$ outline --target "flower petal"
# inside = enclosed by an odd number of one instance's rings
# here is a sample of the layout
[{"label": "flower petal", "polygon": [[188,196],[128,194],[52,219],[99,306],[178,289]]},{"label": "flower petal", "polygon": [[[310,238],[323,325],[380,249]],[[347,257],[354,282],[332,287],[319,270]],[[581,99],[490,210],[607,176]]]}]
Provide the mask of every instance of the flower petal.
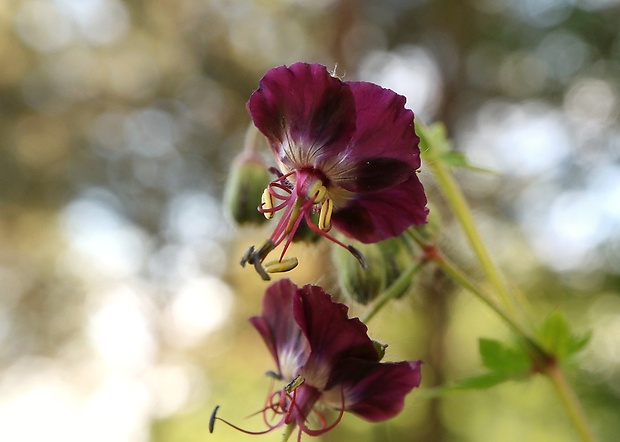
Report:
[{"label": "flower petal", "polygon": [[346,84],[331,75],[324,66],[318,64],[296,63],[288,67],[282,66],[269,70],[261,80],[258,88],[249,99],[247,107],[256,127],[268,138],[271,149],[278,160],[289,168],[314,165],[316,157],[323,152],[337,152],[343,150],[355,130],[355,104],[352,92]]},{"label": "flower petal", "polygon": [[351,175],[341,175],[333,182],[338,186],[355,193],[374,192],[390,188],[407,180],[416,173],[415,169],[410,166],[407,162],[396,159],[384,157],[378,157],[374,158],[368,158],[358,162],[347,172]]},{"label": "flower petal", "polygon": [[334,376],[333,369],[343,358],[355,358],[374,362],[380,360],[373,343],[367,334],[367,327],[357,318],[349,319],[347,315],[348,309],[346,305],[334,302],[331,297],[321,287],[306,285],[300,289],[300,297],[293,299],[293,309],[295,318],[307,339],[310,346],[310,354],[303,369],[302,373],[308,383],[320,389],[331,388]]},{"label": "flower petal", "polygon": [[390,90],[369,82],[347,82],[351,89],[355,98],[356,130],[348,148],[353,151],[358,158],[366,158],[381,157],[397,159],[407,162],[413,169],[419,169],[420,163],[419,139],[415,132],[414,123],[414,113],[405,107],[406,98]]},{"label": "flower petal", "polygon": [[[421,381],[421,361],[390,363],[377,363],[350,359],[339,367],[339,377],[345,392],[345,409],[354,413],[367,420],[375,422],[388,419],[399,413],[403,409],[405,396],[414,388],[419,386]],[[336,401],[332,406],[338,406]]]},{"label": "flower petal", "polygon": [[310,352],[309,344],[293,315],[293,300],[299,297],[297,286],[288,279],[284,279],[270,285],[267,289],[263,301],[263,311],[261,316],[252,317],[248,319],[261,335],[275,360],[280,374],[286,379],[292,380],[297,375],[300,367],[304,365]]},{"label": "flower petal", "polygon": [[334,212],[331,223],[348,236],[365,243],[372,243],[400,235],[405,230],[412,225],[420,225],[426,223],[428,212],[426,205],[427,200],[422,185],[415,174],[406,181],[396,186],[380,192],[358,194],[356,198],[351,200],[343,207]]},{"label": "flower petal", "polygon": [[346,82],[355,97],[356,130],[345,150],[339,153],[337,160],[325,157],[321,158],[328,175],[333,179],[336,185],[352,192],[381,190],[405,181],[420,167],[419,139],[415,132],[413,112],[405,107],[406,98],[392,91],[369,82]]}]

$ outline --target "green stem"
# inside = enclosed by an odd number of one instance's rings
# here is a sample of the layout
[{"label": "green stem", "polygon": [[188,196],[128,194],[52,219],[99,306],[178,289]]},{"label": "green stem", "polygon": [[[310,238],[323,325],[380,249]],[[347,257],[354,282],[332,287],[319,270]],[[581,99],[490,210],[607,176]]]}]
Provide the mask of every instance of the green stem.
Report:
[{"label": "green stem", "polygon": [[500,295],[505,306],[509,311],[514,312],[515,308],[512,296],[500,272],[492,260],[483,242],[474,222],[471,212],[464,196],[449,169],[440,160],[427,162],[428,166],[432,171],[437,182],[453,211],[460,223],[471,246],[479,261],[490,283],[499,295]]},{"label": "green stem", "polygon": [[287,442],[291,435],[293,431],[296,427],[295,422],[293,422],[286,425],[285,430],[282,436],[282,442]]},{"label": "green stem", "polygon": [[[461,191],[449,169],[441,160],[436,159],[427,163],[448,202],[460,223],[470,244],[480,263],[491,285],[498,294],[508,312],[499,306],[490,295],[480,289],[459,269],[446,258],[441,255],[434,245],[430,245],[420,236],[412,233],[412,237],[427,250],[427,256],[434,261],[447,274],[454,280],[470,291],[497,313],[516,333],[526,339],[536,353],[545,357],[550,356],[521,324],[513,318],[516,311],[514,298],[501,273],[492,260],[484,244],[476,227],[469,207]],[[590,428],[585,414],[577,397],[567,381],[563,372],[554,358],[550,358],[542,371],[552,382],[574,425],[584,442],[595,442],[596,438]],[[434,142],[424,126],[421,130],[429,144]],[[429,146],[429,150],[437,152],[439,146]]]},{"label": "green stem", "polygon": [[387,288],[383,293],[379,295],[378,300],[366,314],[362,317],[361,322],[366,323],[371,319],[391,300],[403,292],[413,276],[416,273],[428,262],[423,259],[419,260],[416,260],[398,277],[396,281]]},{"label": "green stem", "polygon": [[259,149],[260,133],[253,123],[250,123],[246,131],[244,139],[244,149],[243,149],[245,153],[253,155],[258,153]]},{"label": "green stem", "polygon": [[[522,337],[537,348],[539,348],[534,339],[531,338],[530,334],[521,324],[516,321],[499,305],[495,301],[491,296],[478,286],[462,271],[446,257],[434,246],[423,243],[420,244],[427,250],[427,259],[431,260],[447,275],[464,288],[469,291],[500,316],[511,329],[518,335]],[[417,242],[423,240],[414,233],[412,235]]]},{"label": "green stem", "polygon": [[590,427],[586,416],[576,395],[567,380],[560,366],[555,361],[548,365],[545,374],[548,376],[556,390],[574,425],[584,442],[596,442],[596,438]]},{"label": "green stem", "polygon": [[[520,336],[531,346],[531,350],[540,355],[547,356],[546,352],[519,322],[515,321],[486,293],[473,283],[467,275],[458,268],[447,258],[443,256],[434,246],[424,245],[427,251],[427,257],[438,265],[442,271],[492,309]],[[565,377],[563,372],[555,360],[551,360],[545,363],[545,367],[542,371],[552,382],[574,426],[584,442],[595,442],[596,438],[589,426],[587,419],[579,401]],[[418,241],[423,241],[420,237],[414,234],[411,236]]]}]

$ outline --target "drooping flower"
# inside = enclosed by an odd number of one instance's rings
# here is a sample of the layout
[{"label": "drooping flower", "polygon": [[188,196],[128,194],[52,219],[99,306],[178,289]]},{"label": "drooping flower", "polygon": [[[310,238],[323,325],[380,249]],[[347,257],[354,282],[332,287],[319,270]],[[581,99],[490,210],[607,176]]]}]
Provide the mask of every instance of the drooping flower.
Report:
[{"label": "drooping flower", "polygon": [[[269,372],[283,387],[270,393],[262,412],[267,429],[256,434],[265,433],[285,425],[295,425],[298,429],[298,441],[303,433],[315,436],[331,430],[341,419],[346,410],[375,423],[395,416],[402,410],[405,396],[414,388],[419,386],[421,379],[421,361],[383,362],[377,344],[368,337],[366,326],[357,318],[348,319],[348,306],[335,302],[321,287],[309,285],[299,288],[289,280],[284,279],[269,286],[264,297],[262,315],[249,319],[261,335],[275,361],[277,371]],[[322,410],[327,408],[338,410],[339,414],[330,424]],[[215,419],[223,420],[213,415],[211,427]]]},{"label": "drooping flower", "polygon": [[[363,259],[357,250],[344,244],[328,233],[332,225],[349,237],[365,243],[372,243],[399,235],[410,226],[425,224],[427,218],[426,197],[416,172],[420,165],[419,139],[415,132],[413,111],[404,108],[406,98],[370,82],[341,81],[320,64],[296,63],[289,67],[281,66],[268,71],[246,105],[255,125],[266,137],[279,168],[274,170],[277,176],[265,190],[259,210],[269,218],[281,211],[282,215],[269,239],[256,252],[252,246],[242,260],[242,266],[251,261],[264,279],[270,279],[266,272],[288,270],[296,265],[296,258],[284,259],[284,255],[302,219],[316,232],[351,251],[363,263]],[[283,242],[284,246],[279,259],[271,265],[262,263],[268,254]],[[310,216],[314,213],[319,215],[316,224]]]}]

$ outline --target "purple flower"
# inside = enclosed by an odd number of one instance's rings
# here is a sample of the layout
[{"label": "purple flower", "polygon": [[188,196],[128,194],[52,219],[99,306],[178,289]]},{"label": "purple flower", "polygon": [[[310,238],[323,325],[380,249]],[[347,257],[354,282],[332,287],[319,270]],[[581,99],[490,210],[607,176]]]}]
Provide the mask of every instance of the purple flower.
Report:
[{"label": "purple flower", "polygon": [[[302,219],[315,231],[349,250],[361,260],[359,252],[343,244],[328,233],[332,225],[349,237],[365,243],[372,243],[399,235],[410,226],[425,224],[427,218],[426,197],[416,172],[420,165],[419,139],[415,132],[413,111],[404,108],[405,98],[392,91],[368,82],[341,81],[320,64],[295,63],[289,67],[281,66],[268,71],[246,105],[256,127],[265,135],[280,169],[266,190],[259,210],[269,218],[281,210],[282,216],[268,241],[256,251],[252,247],[241,263],[253,262],[264,279],[270,279],[260,265],[269,252],[284,242],[284,249],[273,271],[287,270],[296,266],[296,259],[282,264],[284,255]],[[318,221],[311,220],[312,213],[319,214]]]},{"label": "purple flower", "polygon": [[[375,422],[390,419],[403,409],[405,395],[421,383],[421,361],[389,363],[382,363],[374,342],[368,337],[366,326],[357,318],[349,319],[347,306],[335,302],[321,287],[309,285],[299,288],[289,280],[281,280],[268,287],[263,302],[263,312],[261,316],[251,317],[250,321],[262,336],[276,363],[277,371],[269,373],[282,384],[282,388],[270,394],[263,412],[268,428],[263,433],[288,424],[296,425],[299,429],[299,440],[303,432],[315,436],[330,430],[341,420],[344,411],[350,411],[367,420]],[[338,410],[339,414],[335,421],[329,425],[321,410],[327,407]],[[310,428],[309,421],[317,423],[318,428]]]}]

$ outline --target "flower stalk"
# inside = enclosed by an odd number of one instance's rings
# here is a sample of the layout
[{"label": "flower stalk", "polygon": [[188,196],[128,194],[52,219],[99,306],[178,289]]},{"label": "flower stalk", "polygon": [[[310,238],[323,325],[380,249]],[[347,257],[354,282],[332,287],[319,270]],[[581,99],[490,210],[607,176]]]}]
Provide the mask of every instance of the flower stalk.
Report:
[{"label": "flower stalk", "polygon": [[517,312],[514,298],[499,269],[491,258],[475,225],[471,211],[467,202],[448,166],[439,158],[438,153],[446,149],[445,139],[438,139],[438,132],[419,124],[416,128],[426,148],[426,152],[432,160],[427,162],[440,189],[461,225],[470,244],[490,284],[499,295],[504,307],[497,304],[493,298],[474,284],[467,275],[445,258],[434,245],[430,245],[419,235],[409,229],[408,231],[413,238],[428,251],[427,256],[431,259],[450,277],[486,304],[502,318],[519,337],[523,338],[530,349],[533,362],[542,363],[537,370],[549,378],[556,390],[574,426],[584,442],[595,442],[596,439],[578,399],[554,356],[548,353],[515,316]]},{"label": "flower stalk", "polygon": [[[436,246],[427,244],[423,242],[418,242],[426,251],[427,259],[434,262],[444,273],[461,286],[473,294],[502,318],[505,322],[515,333],[538,347],[531,335],[521,324],[516,321],[495,301],[491,295],[486,292],[476,284],[460,269],[450,260],[439,251]],[[409,231],[412,237],[417,241],[422,241],[420,237]]]},{"label": "flower stalk", "polygon": [[292,434],[294,430],[296,427],[295,423],[292,422],[285,426],[285,430],[283,433],[281,441],[283,442],[287,442]]},{"label": "flower stalk", "polygon": [[468,240],[484,271],[489,282],[495,290],[500,296],[506,308],[513,313],[516,310],[513,296],[508,287],[503,277],[491,258],[485,246],[477,229],[470,210],[464,196],[454,178],[445,164],[440,161],[432,161],[427,163],[442,192],[458,220]]},{"label": "flower stalk", "polygon": [[545,373],[551,382],[561,400],[582,440],[585,442],[596,442],[597,439],[589,425],[588,421],[580,402],[566,378],[564,373],[559,365],[555,361],[547,365],[547,369]]}]

